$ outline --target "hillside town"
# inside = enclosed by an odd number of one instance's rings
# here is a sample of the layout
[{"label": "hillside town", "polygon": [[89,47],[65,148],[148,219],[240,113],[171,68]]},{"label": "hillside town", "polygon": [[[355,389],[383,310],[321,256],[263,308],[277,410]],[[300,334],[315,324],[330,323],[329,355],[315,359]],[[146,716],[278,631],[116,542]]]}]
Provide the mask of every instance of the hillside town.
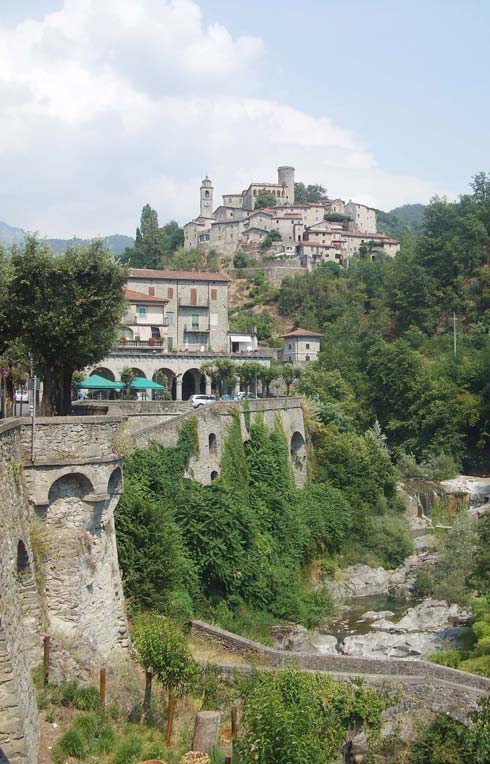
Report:
[{"label": "hillside town", "polygon": [[[255,252],[263,246],[268,236],[276,255],[298,257],[302,267],[310,270],[322,262],[337,262],[346,266],[350,258],[361,250],[362,245],[368,247],[372,260],[378,252],[393,257],[401,250],[399,241],[377,231],[376,210],[357,202],[325,198],[316,202],[295,203],[295,167],[282,166],[277,169],[277,183],[253,182],[240,193],[227,193],[222,196],[222,204],[214,208],[214,189],[211,180],[206,176],[201,183],[199,216],[184,226],[184,246],[189,249],[214,250],[221,255],[232,255],[238,251]],[[265,193],[272,206],[261,206],[257,200]]]}]

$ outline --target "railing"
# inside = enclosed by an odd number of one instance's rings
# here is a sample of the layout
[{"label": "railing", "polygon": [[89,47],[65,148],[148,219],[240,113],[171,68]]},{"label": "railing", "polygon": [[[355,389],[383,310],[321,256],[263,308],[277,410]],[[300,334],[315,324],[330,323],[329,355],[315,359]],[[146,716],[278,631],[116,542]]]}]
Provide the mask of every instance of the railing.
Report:
[{"label": "railing", "polygon": [[230,350],[217,350],[206,348],[200,351],[200,347],[190,348],[186,350],[174,349],[170,349],[159,344],[150,345],[149,341],[128,341],[124,343],[119,343],[114,347],[112,352],[120,352],[124,350],[131,351],[151,352],[152,354],[165,355],[171,357],[183,357],[191,355],[224,357],[237,358],[243,357],[254,358],[277,358],[277,349],[271,348],[260,348],[250,351],[243,351],[233,352]]},{"label": "railing", "polygon": [[141,340],[129,339],[123,340],[120,338],[117,343],[117,347],[143,347],[162,348],[163,344],[163,339],[156,338],[148,340]]},{"label": "railing", "polygon": [[192,324],[184,324],[184,332],[187,333],[209,333],[210,331],[210,327],[204,328],[200,326],[195,326]]}]

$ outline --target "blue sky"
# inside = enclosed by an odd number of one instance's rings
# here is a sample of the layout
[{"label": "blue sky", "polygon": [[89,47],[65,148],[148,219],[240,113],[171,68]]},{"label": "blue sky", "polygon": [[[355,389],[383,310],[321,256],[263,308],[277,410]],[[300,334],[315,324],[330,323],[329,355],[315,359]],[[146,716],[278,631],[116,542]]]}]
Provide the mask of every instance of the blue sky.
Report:
[{"label": "blue sky", "polygon": [[175,217],[182,223],[197,212],[199,176],[209,172],[218,194],[241,189],[249,180],[272,180],[277,164],[293,164],[304,182],[322,182],[332,195],[341,195],[387,209],[405,202],[426,201],[435,193],[454,196],[467,190],[471,175],[488,167],[489,106],[486,47],[490,20],[490,4],[484,0],[389,2],[385,0],[265,0],[37,0],[3,0],[0,11],[0,159],[4,168],[0,193],[0,220],[51,235],[133,233],[142,204],[148,201],[158,209],[161,221]]}]

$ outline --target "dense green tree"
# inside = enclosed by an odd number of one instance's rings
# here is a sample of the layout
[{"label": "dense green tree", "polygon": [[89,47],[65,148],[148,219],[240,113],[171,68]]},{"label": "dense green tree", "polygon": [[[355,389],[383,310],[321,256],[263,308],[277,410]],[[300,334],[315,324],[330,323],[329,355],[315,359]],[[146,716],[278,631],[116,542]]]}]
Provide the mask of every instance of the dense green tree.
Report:
[{"label": "dense green tree", "polygon": [[270,191],[263,189],[256,194],[254,209],[268,208],[276,206],[277,200],[275,195]]},{"label": "dense green tree", "polygon": [[[154,268],[183,267],[178,263],[179,258],[178,251],[183,247],[184,239],[183,230],[176,221],[171,221],[162,227],[159,226],[157,211],[153,209],[147,203],[142,210],[140,224],[136,231],[135,243],[133,247],[127,247],[121,258],[122,262],[134,268]],[[199,262],[203,256],[199,254]]]},{"label": "dense green tree", "polygon": [[111,252],[97,240],[88,246],[69,248],[63,256],[55,256],[46,244],[28,236],[24,245],[13,252],[11,259],[11,273],[6,323],[8,336],[12,339],[19,338],[32,356],[43,380],[44,387],[42,403],[42,413],[70,414],[73,372],[95,364],[107,355],[115,340],[117,326],[125,311],[123,288],[126,278],[125,269],[116,262]]},{"label": "dense green tree", "polygon": [[294,185],[295,199],[295,203],[308,203],[317,202],[326,197],[326,188],[319,184],[310,184],[306,186],[301,182],[296,182]]}]

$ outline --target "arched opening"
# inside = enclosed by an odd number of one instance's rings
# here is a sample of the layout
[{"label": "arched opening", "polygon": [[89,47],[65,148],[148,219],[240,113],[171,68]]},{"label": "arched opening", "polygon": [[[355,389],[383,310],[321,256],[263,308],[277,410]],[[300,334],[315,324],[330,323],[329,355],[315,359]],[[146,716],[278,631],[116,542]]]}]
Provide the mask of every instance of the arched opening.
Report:
[{"label": "arched opening", "polygon": [[205,377],[199,369],[189,369],[184,374],[182,380],[182,396],[183,400],[188,400],[192,395],[202,393],[204,394],[206,389]]},{"label": "arched opening", "polygon": [[115,376],[113,372],[109,369],[105,367],[98,367],[92,371],[91,374],[96,375],[113,382],[115,381]]},{"label": "arched opening", "polygon": [[126,326],[120,326],[118,332],[118,336],[119,342],[123,343],[127,340],[133,340],[133,335],[134,337],[133,331],[130,327]]},{"label": "arched opening", "polygon": [[170,394],[172,399],[172,400],[176,400],[176,377],[175,373],[171,370],[167,368],[160,368],[154,373],[152,377],[153,381],[164,385],[165,389],[162,394]]},{"label": "arched opening", "polygon": [[205,198],[208,199],[210,195],[209,191],[207,189],[205,192]]},{"label": "arched opening", "polygon": [[134,377],[139,377],[146,378],[146,376],[144,372],[142,370],[135,367],[131,367],[131,371],[132,371]]},{"label": "arched opening", "polygon": [[295,431],[291,439],[290,451],[293,467],[297,469],[303,470],[306,462],[306,446],[304,437],[299,431]]},{"label": "arched opening", "polygon": [[29,573],[30,566],[28,554],[24,542],[19,539],[17,547],[17,553],[16,570],[19,580],[23,581]]},{"label": "arched opening", "polygon": [[70,498],[75,497],[82,498],[94,491],[91,481],[86,476],[81,473],[69,473],[55,480],[51,486],[48,496],[48,500],[50,504],[61,498]]},{"label": "arched opening", "polygon": [[122,490],[122,472],[120,467],[117,467],[112,473],[109,479],[107,492],[111,495],[120,495]]},{"label": "arched opening", "polygon": [[208,441],[209,453],[212,454],[216,455],[217,453],[217,438],[215,434],[214,433],[210,433],[208,437]]},{"label": "arched opening", "polygon": [[212,482],[218,478],[219,474],[215,469],[213,472],[212,470],[210,477]]}]

